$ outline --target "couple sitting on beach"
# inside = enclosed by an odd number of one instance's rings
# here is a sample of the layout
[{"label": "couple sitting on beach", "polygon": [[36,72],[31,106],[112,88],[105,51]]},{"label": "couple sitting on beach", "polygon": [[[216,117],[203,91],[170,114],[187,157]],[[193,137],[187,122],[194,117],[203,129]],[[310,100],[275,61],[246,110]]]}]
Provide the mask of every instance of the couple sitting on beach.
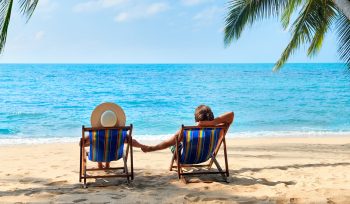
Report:
[{"label": "couple sitting on beach", "polygon": [[[95,108],[91,116],[91,123],[92,127],[107,127],[124,126],[126,119],[124,111],[117,105],[112,103],[103,103]],[[205,105],[200,105],[195,109],[194,116],[195,121],[197,127],[206,126],[214,126],[222,124],[232,124],[234,117],[234,112],[228,112],[223,114],[218,117],[214,118],[214,115],[210,107]],[[164,141],[152,146],[142,144],[133,138],[132,142],[132,146],[137,148],[141,148],[142,152],[150,152],[154,151],[161,150],[174,146],[176,143],[176,138],[179,138],[180,142],[182,139],[182,135],[180,135],[180,131],[178,131],[172,136]],[[87,136],[85,139],[85,146],[89,146],[89,139]],[[98,162],[98,168],[104,168],[103,164],[100,162]],[[107,168],[109,168],[109,163],[107,162],[105,166]]]}]

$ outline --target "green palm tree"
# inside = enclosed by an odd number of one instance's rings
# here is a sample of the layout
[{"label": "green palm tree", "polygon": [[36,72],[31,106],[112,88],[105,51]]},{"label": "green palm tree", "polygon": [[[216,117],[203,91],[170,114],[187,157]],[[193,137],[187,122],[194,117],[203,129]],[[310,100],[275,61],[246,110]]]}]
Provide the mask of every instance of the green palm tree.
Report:
[{"label": "green palm tree", "polygon": [[[251,25],[257,20],[270,17],[279,17],[284,29],[290,27],[290,31],[292,35],[290,42],[284,50],[280,58],[273,67],[276,72],[285,64],[288,59],[301,45],[306,44],[308,45],[307,55],[310,57],[318,53],[321,48],[325,34],[331,29],[333,24],[336,29],[338,36],[338,51],[341,59],[350,67],[350,13],[350,0],[260,0],[231,0],[228,4],[228,13],[226,17],[226,21],[224,42],[226,46],[229,46],[233,40],[237,40],[241,35],[243,30],[247,25]],[[291,16],[298,11],[298,15],[294,22],[290,24]]]},{"label": "green palm tree", "polygon": [[[4,49],[5,43],[6,43],[7,33],[10,21],[12,9],[13,9],[14,0],[0,0],[0,49],[0,53],[2,53]],[[21,15],[22,14],[25,16],[27,21],[29,20],[33,13],[37,5],[39,0],[17,0],[19,7]]]}]

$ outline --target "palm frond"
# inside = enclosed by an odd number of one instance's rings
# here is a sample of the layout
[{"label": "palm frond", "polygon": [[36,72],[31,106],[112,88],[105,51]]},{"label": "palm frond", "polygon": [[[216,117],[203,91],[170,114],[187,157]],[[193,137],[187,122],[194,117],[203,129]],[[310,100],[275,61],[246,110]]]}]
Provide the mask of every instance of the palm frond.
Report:
[{"label": "palm frond", "polygon": [[300,5],[303,1],[301,0],[291,0],[293,1],[288,1],[286,6],[283,11],[281,18],[282,25],[284,29],[288,29],[287,28],[289,25],[291,17],[294,12]]},{"label": "palm frond", "polygon": [[13,0],[4,0],[0,2],[0,53],[2,53],[6,42],[8,28],[10,20],[13,3]]},{"label": "palm frond", "polygon": [[[4,49],[7,37],[7,34],[12,12],[13,4],[13,0],[1,0],[0,3],[0,53],[2,53]],[[19,0],[20,13],[21,12],[26,17],[28,21],[32,15],[39,1],[40,0]]]},{"label": "palm frond", "polygon": [[254,20],[270,17],[279,16],[283,9],[287,6],[288,2],[294,0],[231,0],[228,4],[228,14],[225,20],[226,23],[224,31],[225,33],[224,42],[227,47],[232,41],[239,38],[242,32],[246,25],[251,25],[256,21]]},{"label": "palm frond", "polygon": [[337,11],[332,1],[320,0],[310,0],[305,3],[300,12],[298,17],[292,25],[292,38],[287,46],[283,52],[279,60],[275,63],[274,71],[277,71],[283,66],[290,56],[292,54],[303,44],[311,43],[311,44],[308,50],[308,55],[311,56],[317,53],[321,47],[325,34],[329,28],[331,23],[334,19],[337,13]]},{"label": "palm frond", "polygon": [[337,19],[338,11],[336,5],[332,2],[334,1],[323,1],[322,0],[323,4],[318,4],[319,8],[313,12],[315,12],[315,17],[314,21],[318,22],[319,23],[315,23],[315,29],[313,38],[306,54],[310,57],[318,53],[320,50],[322,46],[324,37],[327,32],[330,28],[332,23]]},{"label": "palm frond", "polygon": [[39,1],[40,0],[19,0],[20,10],[20,12],[27,18],[27,22],[30,19]]},{"label": "palm frond", "polygon": [[349,69],[350,69],[350,21],[345,15],[341,13],[339,16],[339,19],[338,19],[336,24],[338,37],[338,52],[340,56],[340,59],[346,63]]}]

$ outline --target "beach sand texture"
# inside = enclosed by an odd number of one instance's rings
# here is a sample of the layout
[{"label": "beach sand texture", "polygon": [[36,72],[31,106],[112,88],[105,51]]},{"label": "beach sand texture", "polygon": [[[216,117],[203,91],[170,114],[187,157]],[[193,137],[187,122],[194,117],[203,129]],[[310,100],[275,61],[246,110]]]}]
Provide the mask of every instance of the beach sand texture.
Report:
[{"label": "beach sand texture", "polygon": [[[350,137],[334,138],[294,138],[228,139],[228,154],[230,174],[229,183],[222,182],[222,178],[218,175],[191,177],[190,181],[194,183],[185,184],[177,179],[177,173],[168,171],[171,155],[169,150],[150,153],[145,154],[138,149],[134,149],[134,157],[135,179],[131,184],[127,184],[124,178],[89,180],[89,188],[83,189],[78,181],[79,161],[79,148],[77,143],[24,145],[0,146],[1,159],[0,178],[0,203],[26,202],[45,203],[49,202],[62,203],[221,203],[350,203]],[[222,155],[218,158],[222,161]]]}]

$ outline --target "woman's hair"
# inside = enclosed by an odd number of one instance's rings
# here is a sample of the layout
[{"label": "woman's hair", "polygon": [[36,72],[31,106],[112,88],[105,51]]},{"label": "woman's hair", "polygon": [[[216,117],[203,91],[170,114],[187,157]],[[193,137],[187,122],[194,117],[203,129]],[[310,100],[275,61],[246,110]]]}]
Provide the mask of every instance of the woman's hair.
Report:
[{"label": "woman's hair", "polygon": [[214,115],[212,111],[209,106],[203,105],[199,105],[195,110],[195,120],[196,122],[203,121],[210,121],[214,120]]}]

